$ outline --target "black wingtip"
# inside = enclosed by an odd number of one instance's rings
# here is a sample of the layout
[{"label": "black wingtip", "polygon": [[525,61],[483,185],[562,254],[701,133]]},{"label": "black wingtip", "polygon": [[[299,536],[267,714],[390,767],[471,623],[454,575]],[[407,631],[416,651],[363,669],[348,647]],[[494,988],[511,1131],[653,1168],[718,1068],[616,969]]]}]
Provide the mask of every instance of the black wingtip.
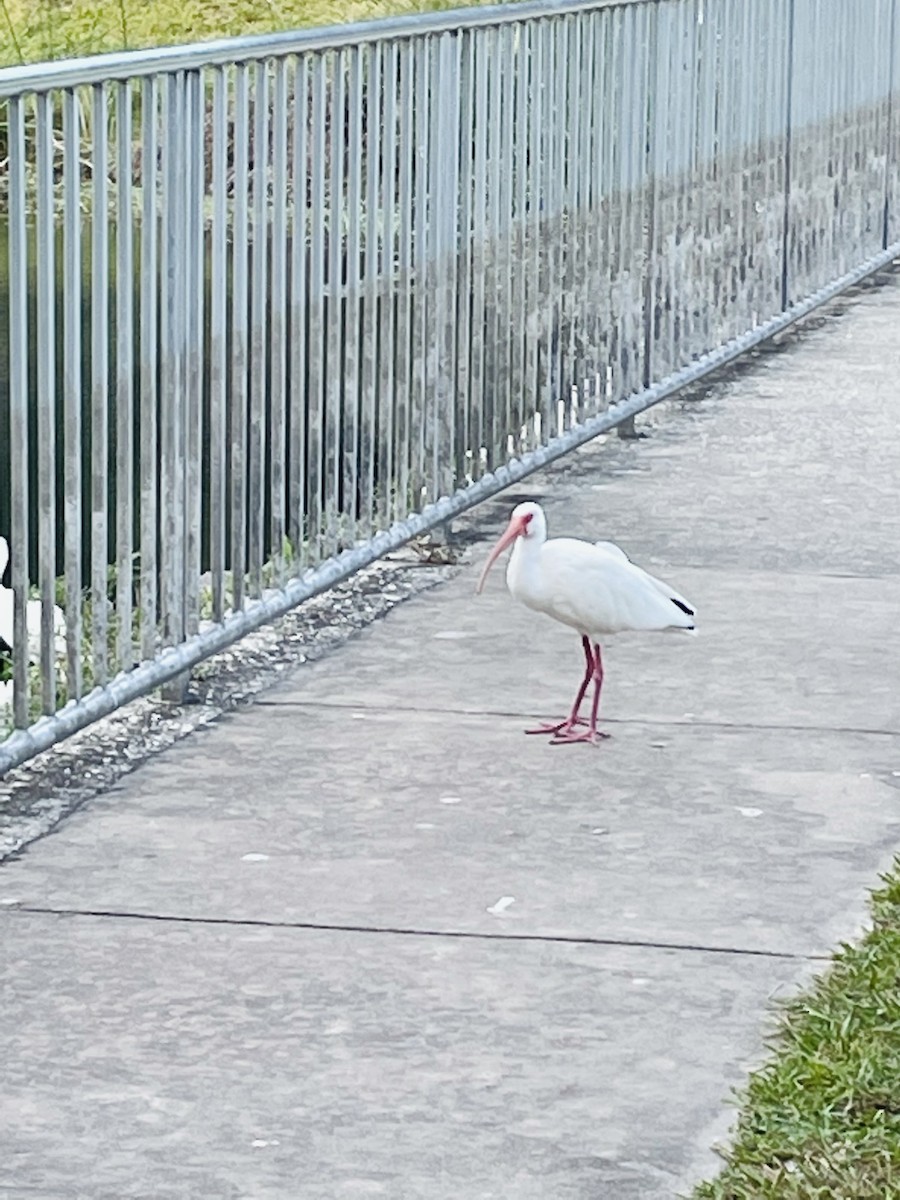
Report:
[{"label": "black wingtip", "polygon": [[688,605],[673,597],[670,597],[671,602],[680,610],[687,615],[694,616],[695,612]]}]

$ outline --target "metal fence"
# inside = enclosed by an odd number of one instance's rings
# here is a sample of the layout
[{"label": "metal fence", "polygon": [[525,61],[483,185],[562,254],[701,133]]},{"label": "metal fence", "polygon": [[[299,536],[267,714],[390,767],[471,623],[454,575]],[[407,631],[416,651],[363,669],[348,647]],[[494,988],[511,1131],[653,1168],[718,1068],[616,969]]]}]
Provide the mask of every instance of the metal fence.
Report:
[{"label": "metal fence", "polygon": [[0,772],[192,665],[364,564],[743,352],[900,252],[900,0],[575,0],[485,9],[0,71],[1,271],[9,276],[0,347],[0,534],[8,536],[11,590],[1,590]]}]

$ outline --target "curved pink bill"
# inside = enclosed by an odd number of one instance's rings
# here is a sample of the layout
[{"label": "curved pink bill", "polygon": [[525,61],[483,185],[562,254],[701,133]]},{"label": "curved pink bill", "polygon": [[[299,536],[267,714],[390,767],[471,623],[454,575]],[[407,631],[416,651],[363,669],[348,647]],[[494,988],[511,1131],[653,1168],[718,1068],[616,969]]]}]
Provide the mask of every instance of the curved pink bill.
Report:
[{"label": "curved pink bill", "polygon": [[488,574],[493,564],[510,543],[523,533],[528,522],[520,518],[511,520],[506,530],[494,546],[483,569],[476,588],[476,594],[480,594],[482,590]]}]

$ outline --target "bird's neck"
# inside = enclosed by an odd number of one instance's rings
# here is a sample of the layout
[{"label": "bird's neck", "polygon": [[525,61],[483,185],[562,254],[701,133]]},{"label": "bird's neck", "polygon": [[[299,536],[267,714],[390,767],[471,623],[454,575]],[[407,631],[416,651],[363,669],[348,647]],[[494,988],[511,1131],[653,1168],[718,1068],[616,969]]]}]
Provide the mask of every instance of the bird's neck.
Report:
[{"label": "bird's neck", "polygon": [[543,543],[536,538],[528,538],[520,537],[515,542],[509,562],[507,572],[507,580],[511,590],[515,588],[528,588],[529,584],[536,584],[538,580],[541,548]]}]

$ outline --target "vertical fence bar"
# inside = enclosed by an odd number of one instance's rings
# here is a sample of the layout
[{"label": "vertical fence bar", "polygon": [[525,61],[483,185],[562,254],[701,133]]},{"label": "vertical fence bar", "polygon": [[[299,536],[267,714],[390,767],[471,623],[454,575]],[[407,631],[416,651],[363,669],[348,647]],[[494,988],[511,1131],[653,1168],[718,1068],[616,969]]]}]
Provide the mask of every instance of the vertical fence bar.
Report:
[{"label": "vertical fence bar", "polygon": [[247,476],[248,572],[251,596],[258,597],[262,589],[262,567],[264,556],[264,485],[266,426],[265,413],[268,378],[267,369],[267,307],[269,226],[268,222],[269,110],[268,63],[258,61],[253,67],[252,208],[250,259],[252,274],[250,328],[250,405],[247,450]]},{"label": "vertical fence bar", "polygon": [[341,417],[344,392],[341,374],[344,329],[345,213],[345,155],[347,50],[339,49],[332,56],[329,125],[331,135],[328,168],[329,193],[328,200],[328,261],[327,272],[325,411],[323,489],[326,534],[325,553],[330,556],[340,550],[344,523],[341,502],[340,450],[341,440]]},{"label": "vertical fence bar", "polygon": [[457,132],[460,169],[459,196],[459,248],[455,356],[456,364],[454,473],[459,485],[464,485],[472,480],[472,446],[470,425],[472,280],[473,149],[474,145],[474,48],[477,40],[471,31],[461,31],[461,44],[459,128]]},{"label": "vertical fence bar", "polygon": [[248,262],[250,232],[248,202],[249,186],[249,86],[248,67],[239,64],[234,70],[234,102],[232,122],[233,164],[232,242],[232,280],[230,394],[230,478],[231,554],[230,559],[232,594],[231,607],[236,613],[244,607],[245,575],[247,556],[247,452],[249,317]]},{"label": "vertical fence bar", "polygon": [[593,246],[594,271],[591,283],[597,312],[596,335],[596,358],[597,386],[600,395],[599,408],[605,409],[609,404],[611,371],[609,357],[610,319],[610,230],[613,208],[612,167],[611,163],[613,118],[611,93],[612,81],[615,77],[615,65],[610,62],[610,24],[614,14],[605,8],[596,14],[598,26],[597,49],[599,79],[594,90],[594,129],[593,180],[595,192],[595,208]]},{"label": "vertical fence bar", "polygon": [[608,67],[606,49],[606,32],[609,14],[605,9],[592,14],[592,59],[594,66],[594,78],[590,101],[590,131],[588,147],[589,178],[588,183],[589,213],[586,243],[587,281],[591,309],[589,319],[590,359],[592,367],[595,411],[602,411],[607,406],[607,381],[608,367],[605,348],[606,330],[606,299],[608,284],[605,268],[607,258],[608,184],[605,159],[606,101]]},{"label": "vertical fence bar", "polygon": [[108,142],[108,95],[104,84],[95,84],[92,89],[92,135],[91,160],[93,164],[91,196],[91,422],[90,430],[92,475],[91,484],[91,656],[93,685],[104,685],[108,678],[108,550],[107,501],[109,459],[108,392],[109,345]]},{"label": "vertical fence bar", "polygon": [[498,308],[499,263],[501,254],[500,197],[501,150],[500,143],[502,104],[500,85],[502,68],[498,44],[503,30],[487,29],[483,32],[486,69],[486,109],[485,132],[487,153],[485,190],[486,204],[486,220],[484,254],[484,284],[485,306],[483,345],[484,384],[480,400],[483,411],[482,425],[487,469],[492,471],[505,459],[503,455],[504,436],[502,402],[498,394],[498,346],[500,330]]},{"label": "vertical fence bar", "polygon": [[653,375],[660,310],[664,302],[665,250],[659,248],[664,239],[662,205],[658,202],[660,193],[664,195],[670,183],[667,177],[669,92],[668,66],[669,42],[671,33],[669,19],[670,9],[657,7],[652,10],[648,52],[649,67],[647,89],[643,192],[647,195],[647,213],[644,251],[646,260],[643,299],[643,367],[642,386],[650,386]]},{"label": "vertical fence bar", "polygon": [[307,505],[307,436],[310,395],[307,389],[308,369],[307,357],[308,283],[308,252],[307,215],[309,176],[309,103],[308,60],[304,55],[296,64],[292,105],[293,124],[291,190],[292,198],[291,221],[290,309],[289,480],[289,517],[288,532],[296,570],[300,570],[307,561],[308,514]]},{"label": "vertical fence bar", "polygon": [[[686,109],[687,89],[685,85],[685,41],[684,24],[688,0],[680,0],[673,13],[672,34],[666,61],[667,86],[672,94],[672,103],[668,107],[668,155],[665,197],[661,209],[663,241],[660,245],[665,274],[661,300],[660,331],[664,372],[669,373],[677,369],[676,329],[680,304],[679,271],[681,252],[681,196],[685,174],[683,143],[688,117]],[[661,10],[652,18],[657,26],[657,46],[660,46]],[[661,96],[660,103],[665,108],[665,99]]]},{"label": "vertical fence bar", "polygon": [[629,170],[633,200],[630,213],[628,258],[629,308],[628,393],[640,390],[644,376],[644,356],[645,344],[640,316],[643,298],[642,280],[648,269],[645,231],[651,226],[653,200],[648,189],[647,162],[644,150],[648,133],[648,116],[652,100],[652,73],[655,69],[654,32],[658,10],[656,5],[643,3],[629,8],[632,53],[631,58],[635,68],[635,94],[629,140]]},{"label": "vertical fence bar", "polygon": [[519,436],[518,453],[525,452],[534,447],[535,382],[530,372],[530,351],[533,335],[531,327],[531,297],[533,281],[531,222],[537,172],[532,160],[532,127],[535,98],[534,55],[535,25],[532,21],[518,30],[516,73],[516,184],[515,188],[516,232],[512,294],[515,328],[512,387],[518,395]]},{"label": "vertical fence bar", "polygon": [[744,315],[741,328],[755,324],[756,296],[755,265],[759,257],[757,250],[760,223],[756,208],[756,176],[761,139],[759,135],[759,123],[762,105],[754,102],[759,90],[759,66],[764,60],[762,48],[758,46],[760,3],[744,13],[744,62],[742,70],[742,79],[739,128],[740,133],[741,195],[742,258],[738,283],[742,295]]},{"label": "vertical fence bar", "polygon": [[681,54],[676,61],[676,69],[680,71],[684,81],[677,154],[679,176],[675,209],[677,258],[673,282],[674,297],[673,303],[672,342],[673,362],[680,367],[690,361],[691,325],[690,316],[691,282],[688,265],[693,248],[694,231],[692,206],[694,197],[695,169],[693,137],[697,100],[696,26],[698,0],[685,0],[682,17]]},{"label": "vertical fence bar", "polygon": [[888,73],[888,95],[885,134],[885,184],[883,208],[882,245],[885,250],[893,241],[893,188],[894,176],[898,166],[898,161],[894,146],[894,133],[895,125],[900,126],[900,114],[897,110],[895,93],[900,83],[897,71],[900,66],[900,32],[898,32],[898,0],[890,0],[888,51],[889,58]]},{"label": "vertical fence bar", "polygon": [[322,555],[323,439],[325,414],[326,382],[324,345],[325,331],[325,292],[326,136],[326,92],[327,80],[325,55],[319,54],[312,61],[311,160],[309,313],[307,414],[308,426],[308,540],[310,561],[317,563]]},{"label": "vertical fence bar", "polygon": [[722,5],[716,15],[716,74],[714,79],[712,100],[714,140],[713,150],[714,188],[711,200],[714,246],[709,278],[711,305],[715,323],[711,344],[728,338],[727,324],[728,314],[723,302],[724,289],[723,280],[728,255],[727,204],[726,194],[728,183],[725,161],[727,138],[726,120],[727,90],[729,78],[728,37],[730,6],[732,0]]},{"label": "vertical fence bar", "polygon": [[616,116],[612,140],[613,150],[615,201],[611,241],[614,248],[610,293],[611,321],[611,353],[615,400],[627,396],[629,389],[628,358],[629,310],[627,272],[630,265],[631,246],[629,228],[634,201],[629,172],[628,147],[631,134],[629,123],[633,121],[638,98],[634,94],[634,75],[636,59],[629,37],[630,17],[628,8],[613,9],[616,22],[613,61],[617,64],[614,103]]},{"label": "vertical fence bar", "polygon": [[[675,225],[675,262],[672,287],[674,292],[671,331],[673,361],[680,366],[689,361],[690,326],[689,317],[690,279],[687,266],[692,250],[692,206],[694,182],[693,137],[696,108],[696,20],[698,0],[684,0],[680,20],[680,51],[675,60],[675,69],[682,80],[682,101],[679,107],[680,119],[675,153],[678,173],[674,215]],[[765,99],[758,105],[761,112]]]},{"label": "vertical fence bar", "polygon": [[519,317],[511,312],[511,266],[513,227],[512,206],[514,133],[515,125],[513,108],[514,88],[513,28],[506,24],[499,32],[497,43],[497,84],[493,120],[497,138],[495,159],[497,168],[495,215],[496,221],[493,236],[493,250],[496,264],[495,291],[492,299],[495,315],[494,325],[495,359],[493,401],[498,434],[496,450],[498,464],[508,460],[510,439],[514,432],[513,401],[511,386],[511,345],[513,326]]},{"label": "vertical fence bar", "polygon": [[[397,142],[397,94],[403,45],[392,42],[382,48],[382,86],[376,87],[377,73],[373,65],[372,81],[367,96],[371,98],[373,121],[378,111],[375,91],[382,95],[382,155],[380,203],[380,260],[377,256],[375,221],[368,222],[368,236],[371,240],[373,271],[381,274],[378,291],[377,380],[373,380],[373,401],[368,407],[371,423],[372,464],[366,475],[366,489],[371,490],[373,519],[377,527],[387,528],[393,516],[406,516],[406,501],[398,494],[396,438],[396,428],[401,403],[400,382],[403,378],[402,359],[398,360],[398,341],[400,337],[400,304],[409,282],[397,279],[397,191],[398,181]],[[368,172],[373,187],[378,187],[377,168],[370,142]],[[378,205],[377,192],[371,192],[372,204]],[[372,295],[372,305],[376,304],[376,296]]]},{"label": "vertical fence bar", "polygon": [[486,195],[487,179],[487,154],[489,123],[487,77],[488,47],[483,37],[473,40],[474,76],[474,102],[473,125],[474,151],[472,199],[471,302],[471,380],[469,392],[470,415],[469,422],[473,480],[477,480],[484,473],[487,457],[487,444],[490,434],[485,421],[485,330],[487,319],[486,271],[487,209]]},{"label": "vertical fence bar", "polygon": [[140,552],[141,656],[145,661],[154,658],[157,644],[158,576],[158,465],[158,296],[159,247],[157,205],[158,177],[158,83],[154,76],[143,82],[141,111],[142,131],[141,154],[142,209],[140,244],[141,271],[140,288],[140,516],[141,523]]},{"label": "vertical fence bar", "polygon": [[712,306],[701,299],[709,294],[708,275],[715,237],[712,214],[715,185],[714,133],[714,102],[716,71],[715,36],[715,10],[710,10],[706,0],[701,0],[699,40],[699,95],[697,129],[698,183],[699,199],[696,205],[699,234],[694,277],[696,328],[695,353],[701,354],[710,348],[712,336]]},{"label": "vertical fence bar", "polygon": [[731,316],[729,334],[736,334],[740,330],[735,325],[735,318],[740,319],[743,314],[743,275],[745,263],[744,221],[744,190],[745,186],[744,163],[745,127],[750,111],[744,108],[743,94],[748,73],[750,48],[744,37],[747,12],[746,5],[732,6],[731,24],[729,32],[730,68],[727,74],[728,85],[728,101],[726,111],[727,144],[728,222],[732,242],[725,273],[725,304]]},{"label": "vertical fence bar", "polygon": [[41,643],[40,650],[41,706],[45,715],[54,712],[57,706],[56,663],[56,547],[57,533],[56,510],[56,381],[57,359],[55,208],[54,177],[54,104],[52,94],[44,93],[36,97],[37,144],[36,148],[37,234],[37,324],[41,331],[37,352],[37,441],[39,563],[39,578],[41,598]]},{"label": "vertical fence bar", "polygon": [[541,437],[545,445],[553,435],[553,412],[552,373],[550,364],[553,323],[552,297],[555,284],[554,270],[555,248],[552,237],[552,150],[555,133],[554,124],[555,100],[553,88],[555,56],[555,22],[550,19],[538,21],[538,42],[535,67],[539,70],[537,89],[538,93],[536,159],[533,171],[536,177],[535,252],[537,263],[537,277],[535,322],[536,338],[535,354]]},{"label": "vertical fence bar", "polygon": [[760,264],[760,294],[762,298],[762,320],[772,316],[780,307],[782,286],[783,184],[782,170],[784,99],[782,94],[785,81],[783,61],[786,50],[782,20],[786,11],[783,0],[769,0],[769,9],[763,36],[767,43],[778,33],[782,33],[780,53],[766,57],[763,84],[766,94],[763,117],[762,136],[764,140],[765,154],[761,184],[765,197],[763,201],[765,258]]},{"label": "vertical fence bar", "polygon": [[828,178],[828,191],[837,196],[837,204],[833,200],[824,219],[824,240],[827,248],[824,261],[816,265],[815,286],[823,285],[835,273],[844,273],[848,250],[859,246],[862,213],[853,180],[861,175],[860,166],[864,169],[864,158],[858,166],[854,163],[854,143],[861,114],[854,110],[853,76],[857,37],[863,29],[867,13],[872,13],[871,4],[857,16],[852,31],[847,24],[847,7],[843,0],[837,0],[833,23],[827,42],[828,57],[820,81],[826,99],[827,117],[822,146],[823,192]]},{"label": "vertical fence bar", "polygon": [[117,666],[119,670],[130,670],[134,661],[133,616],[134,562],[134,428],[135,424],[134,401],[134,313],[135,275],[133,221],[133,100],[131,83],[124,81],[116,85],[116,278],[115,289],[116,371],[115,398],[116,430],[116,582]]},{"label": "vertical fence bar", "polygon": [[432,120],[429,132],[430,164],[426,183],[430,196],[426,277],[425,282],[428,309],[427,342],[425,349],[425,476],[428,488],[428,499],[433,500],[453,492],[454,403],[455,393],[454,358],[456,294],[456,261],[458,250],[457,200],[459,179],[458,142],[459,116],[459,42],[447,32],[431,42],[430,68],[433,94],[441,99],[431,107]]},{"label": "vertical fence bar", "polygon": [[279,58],[273,65],[272,119],[273,123],[271,293],[270,306],[270,484],[269,491],[270,513],[270,554],[273,566],[273,582],[282,587],[285,581],[286,489],[288,455],[287,422],[287,322],[289,307],[287,289],[288,111],[287,62]]},{"label": "vertical fence bar", "polygon": [[226,487],[228,385],[227,280],[228,236],[227,191],[227,152],[228,88],[225,68],[213,69],[212,86],[212,224],[210,236],[211,303],[209,341],[209,495],[207,515],[209,553],[211,618],[217,622],[223,621],[225,609],[226,525],[227,492]]},{"label": "vertical fence bar", "polygon": [[766,141],[768,162],[765,176],[766,258],[761,277],[765,299],[764,315],[770,316],[780,311],[782,296],[784,206],[783,199],[785,184],[783,154],[784,150],[785,94],[786,77],[785,60],[787,45],[786,17],[787,9],[784,0],[771,0],[768,30],[768,45],[777,38],[780,49],[778,55],[767,55],[765,86],[769,99],[764,130]]},{"label": "vertical fence bar", "polygon": [[547,22],[539,20],[530,24],[529,61],[529,113],[527,182],[528,202],[526,240],[525,332],[526,336],[526,386],[529,394],[535,445],[542,445],[547,436],[546,415],[544,411],[540,376],[541,362],[542,241],[541,232],[544,175],[542,161],[542,151],[544,123],[544,59]]},{"label": "vertical fence bar", "polygon": [[205,237],[206,99],[205,80],[200,71],[191,71],[186,78],[186,133],[188,168],[186,175],[185,246],[185,290],[186,320],[184,362],[185,420],[184,451],[185,457],[184,552],[182,594],[182,630],[185,638],[195,635],[199,627],[203,513],[202,508],[204,443],[203,438],[203,418],[205,363]]},{"label": "vertical fence bar", "polygon": [[[683,133],[684,161],[684,184],[680,199],[679,222],[679,239],[681,254],[678,281],[679,301],[680,340],[677,350],[680,363],[685,364],[697,353],[697,324],[695,316],[695,277],[694,270],[701,233],[699,173],[698,166],[699,158],[696,133],[700,102],[699,85],[700,62],[699,53],[700,27],[704,0],[691,0],[686,14],[687,24],[688,58],[686,66],[689,78],[690,96]],[[770,96],[764,94],[760,108],[771,102]]]},{"label": "vertical fence bar", "polygon": [[[341,490],[344,521],[343,537],[345,545],[352,545],[356,539],[359,503],[360,431],[360,332],[362,267],[361,262],[362,248],[361,227],[364,221],[363,188],[364,167],[362,143],[363,91],[363,68],[364,48],[357,46],[349,50],[347,97],[348,128],[346,137],[347,153],[346,187],[347,191],[347,223],[345,263],[346,283],[344,306],[344,334],[341,370],[344,388],[341,440]],[[375,156],[375,147],[369,143],[366,154]]]},{"label": "vertical fence bar", "polygon": [[530,24],[512,29],[512,135],[510,192],[509,289],[510,324],[509,329],[509,382],[511,401],[512,436],[511,451],[515,457],[527,449],[525,377],[525,276],[528,136],[528,71]]},{"label": "vertical fence bar", "polygon": [[551,423],[548,427],[548,435],[560,436],[564,431],[564,407],[561,371],[562,316],[561,307],[563,290],[565,233],[563,217],[563,190],[566,120],[568,51],[567,24],[564,17],[555,17],[550,22],[551,57],[548,62],[549,73],[548,86],[549,129],[544,154],[548,173],[546,218],[548,270],[544,381]]},{"label": "vertical fence bar", "polygon": [[509,359],[512,429],[512,454],[518,455],[528,448],[523,440],[527,405],[524,371],[525,353],[525,242],[527,198],[528,111],[528,69],[530,25],[524,24],[512,30],[512,66],[511,119],[510,210],[509,338],[510,344]]},{"label": "vertical fence bar", "polygon": [[578,166],[578,147],[582,114],[585,105],[579,93],[581,65],[581,22],[578,13],[567,17],[565,23],[568,39],[568,49],[566,54],[567,76],[565,111],[565,139],[563,147],[563,199],[562,228],[564,232],[560,348],[560,376],[566,428],[571,427],[578,420],[575,405],[579,399],[577,371],[579,315],[577,305],[576,281],[578,268],[576,223],[578,219],[576,185]]},{"label": "vertical fence bar", "polygon": [[394,188],[394,156],[389,152],[388,99],[391,80],[382,75],[382,55],[388,48],[376,45],[369,47],[360,101],[365,106],[365,124],[362,128],[362,144],[365,150],[365,254],[360,336],[359,497],[359,531],[371,536],[376,522],[376,477],[384,483],[384,475],[375,473],[378,454],[378,423],[379,401],[389,408],[392,404],[390,385],[379,392],[379,347],[381,365],[391,361],[391,325],[386,325],[385,337],[379,339],[379,319],[390,315],[391,278],[395,264],[385,264],[379,278],[379,225],[383,245],[393,245],[388,223],[389,205],[379,198],[384,179]]},{"label": "vertical fence bar", "polygon": [[716,147],[715,227],[718,233],[717,253],[714,258],[712,277],[712,298],[717,321],[716,339],[726,340],[730,331],[730,310],[725,301],[727,290],[726,281],[733,251],[730,221],[730,196],[732,177],[728,162],[731,105],[730,96],[733,76],[732,63],[731,28],[734,7],[733,0],[728,0],[720,9],[718,34],[718,60],[719,70],[716,82],[715,113]]},{"label": "vertical fence bar", "polygon": [[431,199],[428,194],[427,173],[429,158],[429,112],[436,99],[433,95],[430,67],[431,36],[427,35],[411,44],[411,65],[414,71],[414,89],[415,101],[412,108],[412,134],[414,141],[411,206],[413,219],[412,234],[411,328],[412,348],[412,364],[409,413],[411,502],[412,510],[419,510],[425,501],[426,476],[424,432],[427,408],[427,392],[426,357],[429,351],[429,298],[427,292],[427,235]]},{"label": "vertical fence bar", "polygon": [[25,112],[24,97],[13,97],[8,102],[9,184],[9,345],[11,508],[11,537],[10,541],[11,579],[14,596],[13,631],[13,714],[15,725],[23,729],[29,722],[29,663],[30,653],[27,609],[29,590],[28,463],[29,450],[28,423],[29,388],[28,349],[29,332],[27,279],[28,275]]},{"label": "vertical fence bar", "polygon": [[560,52],[558,63],[557,99],[560,123],[557,151],[558,192],[558,287],[554,365],[559,433],[563,432],[571,426],[573,418],[573,375],[572,366],[574,309],[572,292],[573,228],[572,191],[575,151],[573,141],[581,105],[579,99],[573,96],[579,69],[579,53],[576,18],[569,13],[559,20]]},{"label": "vertical fence bar", "polygon": [[[395,448],[396,511],[404,516],[416,507],[411,492],[410,476],[411,464],[410,439],[412,392],[412,299],[413,153],[413,49],[409,39],[398,44],[398,85],[399,89],[398,142],[397,261],[394,269],[397,277],[395,341]],[[390,511],[388,499],[384,509],[386,518]]]},{"label": "vertical fence bar", "polygon": [[791,203],[793,136],[794,47],[796,16],[795,0],[787,0],[788,9],[787,30],[787,47],[785,59],[784,165],[784,195],[782,245],[781,297],[781,309],[785,310],[791,303]]},{"label": "vertical fence bar", "polygon": [[64,337],[63,394],[64,416],[64,454],[65,604],[67,635],[67,693],[69,699],[80,699],[82,694],[82,458],[82,377],[81,364],[82,318],[81,312],[82,286],[80,148],[80,110],[78,93],[68,88],[63,94],[63,123],[64,163],[63,167]]},{"label": "vertical fence bar", "polygon": [[577,419],[581,420],[591,411],[594,388],[593,314],[594,302],[588,283],[593,251],[591,236],[593,218],[591,194],[593,96],[595,88],[595,13],[583,13],[576,17],[581,43],[581,54],[577,79],[577,107],[579,111],[578,133],[574,151],[573,223],[572,242],[575,305],[574,344],[574,376],[578,391],[579,409]]},{"label": "vertical fence bar", "polygon": [[160,540],[162,638],[165,645],[177,645],[184,637],[183,585],[184,581],[185,435],[184,357],[187,319],[185,288],[186,164],[184,152],[185,110],[185,74],[179,72],[166,76],[162,93],[162,126],[166,133],[162,149],[161,281],[164,304],[161,331],[160,383],[161,515]]},{"label": "vertical fence bar", "polygon": [[[623,9],[620,29],[622,62],[621,90],[617,105],[621,144],[616,151],[617,186],[620,190],[614,288],[616,333],[615,364],[617,397],[628,396],[636,388],[641,386],[642,325],[643,308],[638,299],[644,274],[648,269],[642,223],[647,103],[644,72],[646,62],[642,49],[637,9]],[[630,420],[618,429],[619,436],[633,436],[634,422]]]}]

